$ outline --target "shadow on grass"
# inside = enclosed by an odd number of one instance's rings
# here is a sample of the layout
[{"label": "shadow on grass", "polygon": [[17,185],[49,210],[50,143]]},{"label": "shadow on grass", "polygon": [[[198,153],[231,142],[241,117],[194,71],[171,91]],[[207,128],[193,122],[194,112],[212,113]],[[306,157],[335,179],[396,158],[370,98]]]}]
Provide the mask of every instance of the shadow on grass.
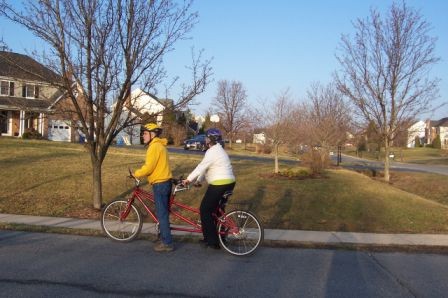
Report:
[{"label": "shadow on grass", "polygon": [[276,211],[271,215],[270,221],[266,224],[270,227],[273,228],[284,228],[285,226],[289,226],[290,222],[284,222],[284,220],[285,214],[289,213],[292,207],[293,200],[292,197],[292,192],[289,188],[284,191],[282,196],[276,203],[273,209]]},{"label": "shadow on grass", "polygon": [[6,168],[11,167],[15,168],[21,164],[30,165],[35,162],[39,162],[41,160],[58,158],[62,157],[75,156],[79,154],[79,152],[50,152],[45,154],[39,155],[28,156],[18,157],[2,160],[0,163],[0,167],[3,169],[8,169]]},{"label": "shadow on grass", "polygon": [[[62,176],[56,177],[53,179],[42,181],[39,183],[32,185],[29,187],[20,189],[20,190],[12,194],[7,194],[7,196],[0,196],[0,200],[5,198],[8,197],[17,195],[37,188],[44,185],[53,183],[78,176],[79,175],[90,175],[87,177],[91,178],[91,169],[89,168],[84,171],[80,171]],[[122,168],[129,167],[129,163],[125,163],[121,164],[112,166],[103,166],[102,169],[103,173],[108,169]],[[129,193],[133,190],[131,189],[126,192]],[[142,183],[142,185],[146,184],[147,183]],[[136,163],[130,163],[133,164],[138,164]],[[103,182],[104,184],[104,179]]]},{"label": "shadow on grass", "polygon": [[275,228],[282,228],[289,225],[289,222],[284,222],[285,214],[289,213],[293,205],[293,192],[289,188],[284,191],[282,197],[273,205],[266,202],[266,186],[261,186],[256,189],[253,195],[245,200],[238,200],[229,203],[232,209],[242,209],[254,213],[262,223],[264,227]]},{"label": "shadow on grass", "polygon": [[74,177],[80,174],[84,175],[85,173],[85,171],[81,172],[79,172],[54,178],[49,180],[43,181],[41,183],[35,184],[27,188],[23,188],[16,192],[11,194],[6,194],[6,196],[0,196],[0,200],[8,197],[15,196],[20,194],[37,188],[46,184],[48,184],[59,181],[69,178]]}]

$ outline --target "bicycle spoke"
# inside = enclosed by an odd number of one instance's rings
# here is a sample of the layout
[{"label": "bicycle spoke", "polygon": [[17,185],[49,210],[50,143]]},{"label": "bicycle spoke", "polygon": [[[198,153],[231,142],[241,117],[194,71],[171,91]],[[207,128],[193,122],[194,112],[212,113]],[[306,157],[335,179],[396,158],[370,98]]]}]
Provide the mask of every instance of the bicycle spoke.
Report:
[{"label": "bicycle spoke", "polygon": [[[128,205],[126,200],[118,200],[112,202],[107,205],[103,211],[101,219],[101,224],[103,229],[108,236],[114,240],[123,242],[130,241],[136,237],[140,231],[142,226],[142,221],[141,216],[135,206],[132,205],[128,211],[125,211]],[[127,213],[127,217],[123,218],[122,215]]]},{"label": "bicycle spoke", "polygon": [[118,220],[119,218],[119,216],[114,214],[107,214],[108,219],[109,218]]},{"label": "bicycle spoke", "polygon": [[259,245],[263,237],[263,230],[257,219],[251,213],[240,210],[236,210],[226,215],[223,222],[219,224],[220,231],[224,228],[226,232],[225,235],[221,234],[219,236],[221,245],[229,252],[236,255],[246,255],[252,253]]}]

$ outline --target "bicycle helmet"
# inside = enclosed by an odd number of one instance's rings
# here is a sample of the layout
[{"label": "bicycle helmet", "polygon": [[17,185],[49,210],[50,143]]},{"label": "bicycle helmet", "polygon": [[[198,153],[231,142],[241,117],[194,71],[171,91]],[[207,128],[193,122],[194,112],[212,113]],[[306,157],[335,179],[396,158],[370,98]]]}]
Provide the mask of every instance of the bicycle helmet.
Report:
[{"label": "bicycle helmet", "polygon": [[143,126],[143,131],[155,132],[157,136],[161,134],[162,130],[162,128],[158,125],[154,123],[149,123]]},{"label": "bicycle helmet", "polygon": [[212,143],[216,143],[222,139],[222,135],[220,130],[216,128],[210,128],[212,129],[208,129],[206,133],[206,137],[209,138]]}]

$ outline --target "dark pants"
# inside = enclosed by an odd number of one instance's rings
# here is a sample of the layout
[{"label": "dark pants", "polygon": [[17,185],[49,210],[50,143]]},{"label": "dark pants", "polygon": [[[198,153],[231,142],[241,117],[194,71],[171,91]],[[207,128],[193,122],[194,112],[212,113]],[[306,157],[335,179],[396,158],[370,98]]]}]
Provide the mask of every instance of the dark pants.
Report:
[{"label": "dark pants", "polygon": [[200,210],[202,229],[204,239],[210,246],[218,245],[219,242],[216,228],[216,224],[212,215],[216,210],[223,195],[226,191],[230,191],[234,189],[235,183],[223,185],[209,185],[204,196],[200,206]]}]

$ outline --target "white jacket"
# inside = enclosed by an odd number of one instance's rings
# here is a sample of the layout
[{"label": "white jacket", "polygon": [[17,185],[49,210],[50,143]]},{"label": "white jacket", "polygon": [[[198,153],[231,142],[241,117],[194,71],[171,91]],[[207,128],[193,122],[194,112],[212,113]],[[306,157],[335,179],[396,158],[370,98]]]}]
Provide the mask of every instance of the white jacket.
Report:
[{"label": "white jacket", "polygon": [[230,180],[234,183],[235,179],[229,157],[220,144],[219,143],[210,147],[206,152],[203,159],[197,166],[190,174],[186,179],[191,182],[196,180],[201,181],[203,180],[204,176],[208,184],[214,184],[214,182],[221,180]]}]

